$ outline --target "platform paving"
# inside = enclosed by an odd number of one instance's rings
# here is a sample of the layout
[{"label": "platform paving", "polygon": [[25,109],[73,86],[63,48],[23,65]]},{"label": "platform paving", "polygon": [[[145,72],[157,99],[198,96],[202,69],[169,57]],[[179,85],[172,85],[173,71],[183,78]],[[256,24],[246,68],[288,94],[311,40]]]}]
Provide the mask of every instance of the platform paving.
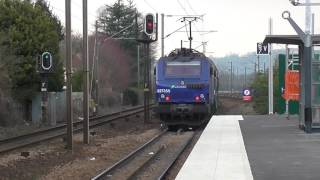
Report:
[{"label": "platform paving", "polygon": [[176,178],[178,180],[253,180],[252,175],[240,128],[238,121],[244,118],[241,116],[213,116],[201,136]]},{"label": "platform paving", "polygon": [[292,117],[288,120],[285,116],[273,115],[258,115],[256,116],[213,116],[176,178],[179,180],[192,180],[196,179],[207,180],[249,180],[253,179],[258,180],[320,180],[320,133],[307,134],[298,128],[298,117]]},{"label": "platform paving", "polygon": [[239,121],[245,146],[253,175],[255,180],[320,180],[320,133],[308,134],[298,128],[298,117],[288,120],[283,116],[274,115],[272,116],[244,116],[244,121]]}]

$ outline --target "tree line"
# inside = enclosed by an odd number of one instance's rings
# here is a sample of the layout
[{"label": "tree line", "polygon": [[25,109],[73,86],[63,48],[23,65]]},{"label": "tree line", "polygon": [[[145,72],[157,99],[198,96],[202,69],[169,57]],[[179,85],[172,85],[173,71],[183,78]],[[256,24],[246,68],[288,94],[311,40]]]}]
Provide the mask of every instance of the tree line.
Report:
[{"label": "tree line", "polygon": [[[0,0],[0,89],[0,97],[11,97],[16,101],[29,107],[33,98],[40,90],[40,77],[36,70],[36,65],[37,57],[46,51],[52,52],[55,71],[49,78],[49,91],[57,92],[63,91],[64,83],[65,44],[64,31],[64,27],[59,19],[52,11],[52,7],[44,0]],[[138,65],[137,62],[137,48],[138,44],[135,40],[130,38],[135,37],[135,32],[143,30],[141,26],[135,26],[133,23],[137,15],[140,24],[142,21],[142,17],[132,0],[116,0],[112,5],[107,4],[100,8],[97,19],[97,34],[90,34],[89,41],[90,47],[89,54],[91,66],[95,58],[93,54],[98,51],[100,73],[102,88],[123,91],[128,87],[133,86],[137,83],[135,78]],[[74,66],[73,85],[77,91],[81,91],[82,87],[82,36],[73,33],[72,43],[73,49],[73,53],[72,57]],[[116,34],[117,36],[125,40],[109,38]],[[144,55],[141,47],[140,52],[142,59]],[[98,40],[98,49],[94,49],[95,45]],[[155,51],[153,47],[152,52],[154,58]],[[128,27],[125,31],[121,30]]]}]

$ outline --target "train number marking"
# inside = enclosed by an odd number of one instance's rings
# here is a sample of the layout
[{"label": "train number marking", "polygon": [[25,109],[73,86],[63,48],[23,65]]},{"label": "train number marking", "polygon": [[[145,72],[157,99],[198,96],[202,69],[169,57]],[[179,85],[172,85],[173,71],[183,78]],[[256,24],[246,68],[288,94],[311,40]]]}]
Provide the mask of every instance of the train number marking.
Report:
[{"label": "train number marking", "polygon": [[171,93],[171,90],[169,89],[157,89],[157,93]]}]

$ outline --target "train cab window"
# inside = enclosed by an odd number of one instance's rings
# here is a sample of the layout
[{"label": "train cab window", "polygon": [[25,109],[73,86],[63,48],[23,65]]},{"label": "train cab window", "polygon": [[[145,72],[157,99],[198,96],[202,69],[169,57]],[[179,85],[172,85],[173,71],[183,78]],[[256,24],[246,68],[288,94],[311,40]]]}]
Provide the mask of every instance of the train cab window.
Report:
[{"label": "train cab window", "polygon": [[214,68],[210,67],[210,76],[214,75],[213,74],[213,69]]},{"label": "train cab window", "polygon": [[191,61],[187,62],[167,62],[166,64],[165,71],[165,75],[168,77],[172,77],[191,76],[200,76],[201,70],[201,62],[199,61]]}]

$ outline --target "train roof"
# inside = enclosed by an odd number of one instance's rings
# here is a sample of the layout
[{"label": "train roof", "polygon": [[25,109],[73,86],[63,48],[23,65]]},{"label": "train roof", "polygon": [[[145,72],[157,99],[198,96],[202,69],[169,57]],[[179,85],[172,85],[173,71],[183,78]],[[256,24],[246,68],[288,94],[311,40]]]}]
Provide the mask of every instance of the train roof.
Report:
[{"label": "train roof", "polygon": [[169,57],[197,57],[206,58],[206,56],[202,53],[194,49],[180,48],[181,49],[176,49],[170,52],[168,56]]},{"label": "train roof", "polygon": [[199,59],[205,60],[209,60],[209,58],[207,57],[202,53],[193,49],[189,50],[191,49],[181,48],[183,49],[176,49],[170,52],[169,55],[161,58],[158,60],[169,61],[176,61],[174,60],[183,61],[191,61],[196,59],[201,60]]}]

